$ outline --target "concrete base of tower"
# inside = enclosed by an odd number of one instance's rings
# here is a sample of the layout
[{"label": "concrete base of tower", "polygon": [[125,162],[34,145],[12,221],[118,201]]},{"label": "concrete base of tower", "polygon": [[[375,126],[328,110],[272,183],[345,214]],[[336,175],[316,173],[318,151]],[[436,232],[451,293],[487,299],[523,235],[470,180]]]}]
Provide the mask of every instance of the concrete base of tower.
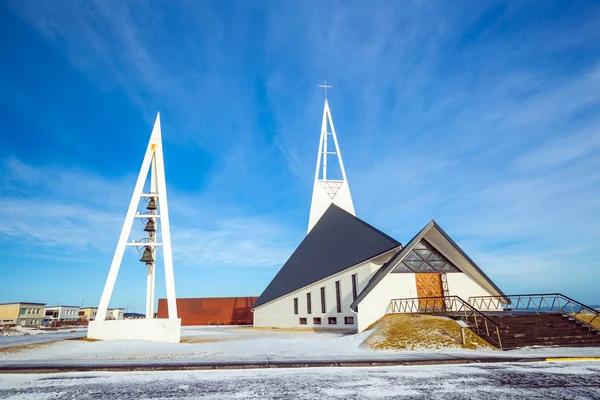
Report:
[{"label": "concrete base of tower", "polygon": [[138,319],[118,320],[90,321],[88,328],[88,338],[92,339],[109,340],[121,340],[125,339],[158,341],[163,342],[179,343],[181,335],[181,319],[168,319],[157,318],[153,319]]}]

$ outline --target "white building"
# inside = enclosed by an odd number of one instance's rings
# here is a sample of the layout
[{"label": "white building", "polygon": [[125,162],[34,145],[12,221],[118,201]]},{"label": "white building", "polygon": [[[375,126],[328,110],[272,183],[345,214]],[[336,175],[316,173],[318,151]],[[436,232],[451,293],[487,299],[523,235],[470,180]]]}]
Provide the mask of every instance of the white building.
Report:
[{"label": "white building", "polygon": [[[254,325],[258,327],[302,327],[335,329],[344,328],[362,331],[385,315],[393,299],[410,299],[418,305],[425,297],[458,296],[466,302],[470,296],[505,296],[502,292],[438,225],[435,221],[430,221],[404,248],[399,242],[355,216],[354,208],[327,100],[325,104],[309,220],[308,234],[254,304]],[[327,155],[336,155],[338,168],[336,179],[328,178]],[[328,148],[330,137],[334,145]]]},{"label": "white building", "polygon": [[122,308],[113,308],[107,310],[107,315],[106,319],[111,320],[123,320],[124,313],[124,309]]},{"label": "white building", "polygon": [[44,323],[50,323],[54,321],[77,321],[79,313],[79,306],[72,306],[58,305],[54,306],[45,307]]}]

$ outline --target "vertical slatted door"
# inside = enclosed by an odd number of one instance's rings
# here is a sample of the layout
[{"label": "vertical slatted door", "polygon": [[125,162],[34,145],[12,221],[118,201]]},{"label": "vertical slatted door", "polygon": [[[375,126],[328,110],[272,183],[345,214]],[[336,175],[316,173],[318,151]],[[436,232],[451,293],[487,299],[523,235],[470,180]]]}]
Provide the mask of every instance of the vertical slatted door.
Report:
[{"label": "vertical slatted door", "polygon": [[[417,292],[417,297],[421,298],[430,297],[443,297],[443,291],[441,273],[415,273]],[[441,311],[445,310],[443,299],[438,299],[434,300],[430,299],[431,300],[419,300],[419,310],[426,311],[426,310],[430,311],[434,308]]]}]

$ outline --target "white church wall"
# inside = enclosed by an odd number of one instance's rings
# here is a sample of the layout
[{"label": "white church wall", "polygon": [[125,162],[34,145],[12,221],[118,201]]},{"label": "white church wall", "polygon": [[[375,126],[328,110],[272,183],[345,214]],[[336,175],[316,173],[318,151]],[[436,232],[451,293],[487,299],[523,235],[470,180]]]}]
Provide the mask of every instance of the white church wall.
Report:
[{"label": "white church wall", "polygon": [[[395,253],[391,252],[377,259],[368,261],[334,275],[259,307],[254,310],[254,326],[262,327],[302,328],[329,329],[357,329],[357,315],[349,308],[354,299],[352,288],[352,275],[357,273],[357,295],[366,286],[373,274]],[[336,290],[335,281],[340,281],[341,307],[341,312],[337,313]],[[326,312],[322,314],[321,303],[321,287],[325,287]],[[311,314],[307,314],[307,295],[310,291],[311,295]],[[294,314],[294,298],[298,298],[298,314]],[[353,317],[353,324],[345,324],[345,317]],[[329,317],[336,317],[336,324],[329,324]],[[321,318],[321,324],[314,324],[314,318]],[[306,318],[306,324],[300,324],[300,318]]]},{"label": "white church wall", "polygon": [[448,285],[450,295],[455,295],[467,302],[469,301],[469,297],[478,296],[492,296],[489,292],[483,288],[476,282],[467,275],[461,272],[449,273],[446,274]]},{"label": "white church wall", "polygon": [[358,307],[358,330],[360,333],[386,314],[389,304],[392,299],[417,297],[416,279],[414,273],[388,273],[371,291],[362,301]]}]

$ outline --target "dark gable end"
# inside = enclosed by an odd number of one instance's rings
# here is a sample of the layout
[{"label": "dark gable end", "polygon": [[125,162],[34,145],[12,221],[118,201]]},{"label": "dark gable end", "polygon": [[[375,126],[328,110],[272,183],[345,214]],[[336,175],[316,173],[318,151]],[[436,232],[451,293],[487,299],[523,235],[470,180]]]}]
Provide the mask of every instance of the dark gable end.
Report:
[{"label": "dark gable end", "polygon": [[400,246],[399,242],[337,206],[332,204],[301,243],[254,304],[253,309],[278,298],[335,274]]}]

